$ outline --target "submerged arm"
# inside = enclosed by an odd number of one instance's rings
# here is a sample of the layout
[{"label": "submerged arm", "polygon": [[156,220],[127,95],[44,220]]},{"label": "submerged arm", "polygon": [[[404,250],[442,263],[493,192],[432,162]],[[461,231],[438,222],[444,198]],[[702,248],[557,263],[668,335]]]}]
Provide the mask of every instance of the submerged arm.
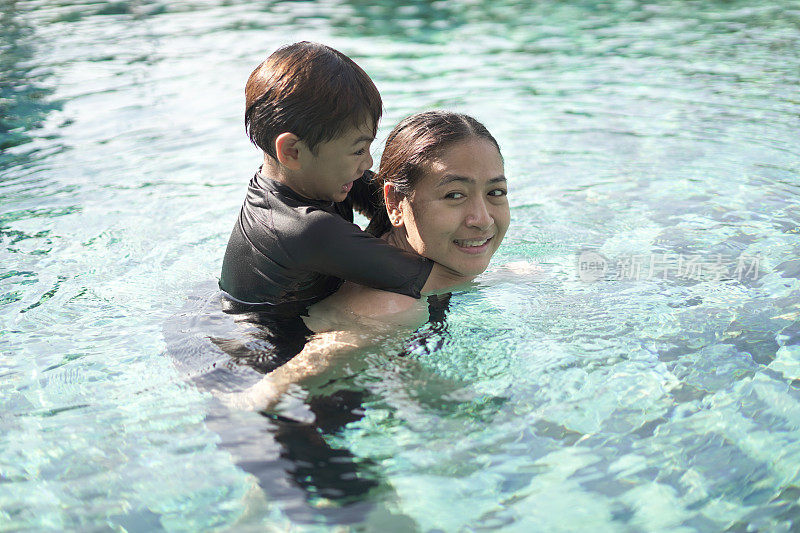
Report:
[{"label": "submerged arm", "polygon": [[428,317],[426,303],[410,297],[382,291],[347,283],[335,294],[311,308],[308,317],[304,318],[308,327],[318,333],[312,337],[301,352],[283,365],[264,377],[259,383],[241,392],[235,393],[216,393],[217,397],[230,407],[248,410],[261,410],[269,408],[294,384],[319,374],[329,368],[337,360],[390,339],[401,337],[419,327]]},{"label": "submerged arm", "polygon": [[315,336],[309,341],[301,352],[286,363],[267,375],[254,385],[243,391],[234,393],[219,393],[215,394],[222,402],[232,408],[247,410],[260,410],[267,409],[277,402],[291,385],[318,374],[330,367],[335,357],[356,351],[360,346],[360,338],[350,332],[328,332]]}]

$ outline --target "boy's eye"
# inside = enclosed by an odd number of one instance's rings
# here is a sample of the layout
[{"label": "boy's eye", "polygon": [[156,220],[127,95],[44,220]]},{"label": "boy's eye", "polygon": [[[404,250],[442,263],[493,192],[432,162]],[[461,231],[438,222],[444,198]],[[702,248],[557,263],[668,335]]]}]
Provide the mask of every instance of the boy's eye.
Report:
[{"label": "boy's eye", "polygon": [[465,197],[465,195],[459,192],[450,192],[445,195],[446,200],[447,199],[460,199],[464,197]]},{"label": "boy's eye", "polygon": [[507,194],[507,190],[505,189],[495,189],[487,193],[491,196],[498,197],[506,196]]}]

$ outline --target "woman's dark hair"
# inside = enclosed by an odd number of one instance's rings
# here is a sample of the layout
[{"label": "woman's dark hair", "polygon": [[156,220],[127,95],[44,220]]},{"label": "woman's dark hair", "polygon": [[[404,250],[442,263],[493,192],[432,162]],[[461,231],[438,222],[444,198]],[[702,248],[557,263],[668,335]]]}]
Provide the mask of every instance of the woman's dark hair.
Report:
[{"label": "woman's dark hair", "polygon": [[382,100],[376,87],[368,75],[351,59],[337,50],[321,44],[303,41],[282,47],[273,53],[252,72],[246,85],[245,127],[251,141],[264,152],[276,159],[274,143],[278,135],[287,131],[297,135],[314,153],[319,144],[334,139],[351,127],[359,127],[370,120],[375,132],[382,113]]},{"label": "woman's dark hair", "polygon": [[383,199],[383,183],[391,183],[399,194],[409,196],[422,176],[425,166],[453,144],[471,138],[481,138],[489,141],[500,151],[499,144],[482,123],[467,115],[439,110],[420,113],[405,118],[395,127],[389,135],[382,155],[378,174],[368,181],[368,202],[364,186],[358,188],[359,198],[354,198],[354,205],[371,219],[367,231],[376,236],[381,236],[392,228]]}]

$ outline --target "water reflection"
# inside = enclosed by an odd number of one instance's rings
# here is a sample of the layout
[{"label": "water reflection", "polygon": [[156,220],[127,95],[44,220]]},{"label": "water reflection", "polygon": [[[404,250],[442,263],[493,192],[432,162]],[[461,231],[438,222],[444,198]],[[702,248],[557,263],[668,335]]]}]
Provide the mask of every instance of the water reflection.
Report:
[{"label": "water reflection", "polygon": [[8,149],[27,143],[33,136],[32,132],[41,127],[50,112],[61,108],[62,103],[48,99],[54,90],[46,84],[51,72],[37,63],[37,57],[35,28],[26,18],[27,12],[25,8],[18,8],[17,2],[0,2],[0,42],[2,46],[0,57],[0,171],[18,162]]},{"label": "water reflection", "polygon": [[359,420],[363,415],[362,403],[364,392],[343,390],[331,395],[316,396],[306,399],[309,411],[314,417],[314,421],[301,421],[273,413],[245,418],[214,401],[208,406],[205,418],[206,427],[220,436],[219,446],[232,454],[235,464],[244,471],[254,476],[269,501],[280,502],[281,508],[294,522],[304,524],[321,523],[350,524],[362,522],[373,507],[372,498],[380,491],[388,490],[378,472],[368,461],[356,458],[348,449],[329,445],[328,440],[338,434],[346,424]]},{"label": "water reflection", "polygon": [[[347,449],[331,446],[327,440],[339,433],[349,423],[363,418],[364,390],[338,389],[330,393],[314,395],[304,401],[306,415],[311,414],[311,421],[271,411],[261,413],[262,417],[249,417],[243,421],[241,412],[233,411],[214,400],[206,416],[206,425],[221,437],[221,447],[232,453],[238,466],[255,477],[270,500],[277,499],[286,502],[285,512],[295,521],[301,523],[333,522],[342,524],[361,522],[371,507],[369,493],[382,485],[380,478],[367,461],[359,460]],[[255,313],[231,314],[224,312],[220,292],[208,284],[198,289],[180,312],[167,322],[164,330],[168,355],[186,378],[202,391],[238,391],[256,383],[267,373],[300,352],[309,333],[300,320],[259,321]]]}]

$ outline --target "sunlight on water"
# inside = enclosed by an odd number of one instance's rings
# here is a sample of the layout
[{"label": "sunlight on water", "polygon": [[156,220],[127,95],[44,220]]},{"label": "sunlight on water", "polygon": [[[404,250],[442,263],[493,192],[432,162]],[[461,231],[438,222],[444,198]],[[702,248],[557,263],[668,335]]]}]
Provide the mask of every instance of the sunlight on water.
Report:
[{"label": "sunlight on water", "polygon": [[[333,523],[381,530],[638,531],[792,530],[800,523],[800,306],[800,148],[797,133],[800,110],[800,3],[614,1],[606,5],[520,2],[325,2],[0,2],[0,529],[168,530],[325,528]],[[285,397],[277,415],[228,411],[186,376],[221,355],[209,338],[231,327],[215,303],[214,287],[231,226],[260,157],[243,134],[243,85],[250,71],[275,47],[301,38],[325,42],[352,56],[375,79],[386,104],[377,145],[402,116],[436,106],[468,113],[483,121],[501,143],[511,188],[512,226],[489,271],[449,301],[445,320],[430,322],[412,337],[344,362]],[[188,371],[164,355],[177,346]],[[255,379],[244,370],[230,379]]]}]

